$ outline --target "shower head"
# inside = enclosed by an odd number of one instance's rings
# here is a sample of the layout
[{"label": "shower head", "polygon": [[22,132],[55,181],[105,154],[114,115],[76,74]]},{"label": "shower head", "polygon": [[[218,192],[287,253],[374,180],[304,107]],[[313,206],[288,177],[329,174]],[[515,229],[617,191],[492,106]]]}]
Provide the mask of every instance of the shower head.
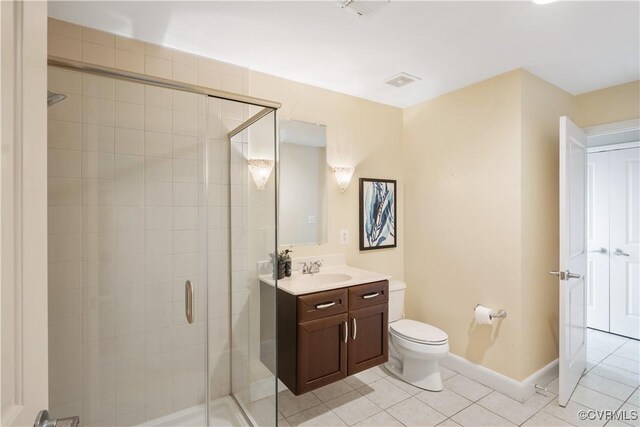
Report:
[{"label": "shower head", "polygon": [[49,107],[60,102],[64,100],[67,96],[63,94],[53,93],[55,92],[48,91],[47,94],[47,106]]}]

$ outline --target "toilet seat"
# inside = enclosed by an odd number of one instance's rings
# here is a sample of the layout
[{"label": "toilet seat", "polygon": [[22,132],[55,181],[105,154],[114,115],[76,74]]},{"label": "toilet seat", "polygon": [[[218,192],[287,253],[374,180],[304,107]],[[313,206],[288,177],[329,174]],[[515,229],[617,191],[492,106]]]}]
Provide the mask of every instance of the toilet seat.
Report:
[{"label": "toilet seat", "polygon": [[392,323],[389,326],[391,333],[396,336],[415,343],[426,345],[445,345],[448,341],[448,337],[446,333],[438,328],[422,322],[408,319],[403,319]]}]

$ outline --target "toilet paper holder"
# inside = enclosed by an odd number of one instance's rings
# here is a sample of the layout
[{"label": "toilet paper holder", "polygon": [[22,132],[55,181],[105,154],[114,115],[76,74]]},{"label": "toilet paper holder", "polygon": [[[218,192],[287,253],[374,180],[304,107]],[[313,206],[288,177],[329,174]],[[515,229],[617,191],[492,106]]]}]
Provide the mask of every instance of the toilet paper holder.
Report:
[{"label": "toilet paper holder", "polygon": [[[491,320],[495,319],[497,318],[502,319],[507,317],[507,314],[505,310],[501,309],[496,312],[493,312],[489,315]],[[481,306],[481,304],[477,304],[474,308],[474,313],[477,308],[477,307]]]}]

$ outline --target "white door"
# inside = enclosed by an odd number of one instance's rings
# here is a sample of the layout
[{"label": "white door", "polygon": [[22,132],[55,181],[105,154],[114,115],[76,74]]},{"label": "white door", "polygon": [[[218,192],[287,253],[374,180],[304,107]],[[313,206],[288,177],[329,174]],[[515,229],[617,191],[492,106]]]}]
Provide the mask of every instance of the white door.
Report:
[{"label": "white door", "polygon": [[609,332],[609,196],[609,152],[588,154],[588,172],[587,177],[588,187],[587,210],[587,237],[589,250],[587,264],[587,323],[589,327]]},{"label": "white door", "polygon": [[0,2],[0,169],[0,425],[7,427],[33,425],[38,411],[46,408],[48,403],[47,265],[47,113],[46,108],[47,2]]},{"label": "white door", "polygon": [[611,196],[611,222],[610,226],[611,234],[611,259],[610,332],[638,339],[640,335],[640,158],[640,148],[614,151],[610,153],[611,159],[611,184],[610,188]]},{"label": "white door", "polygon": [[560,121],[559,174],[560,240],[559,271],[553,273],[559,276],[559,334],[560,338],[559,361],[559,404],[565,407],[586,367],[586,284],[585,280],[587,261],[586,216],[587,182],[587,149],[586,134],[566,117],[561,117]]}]

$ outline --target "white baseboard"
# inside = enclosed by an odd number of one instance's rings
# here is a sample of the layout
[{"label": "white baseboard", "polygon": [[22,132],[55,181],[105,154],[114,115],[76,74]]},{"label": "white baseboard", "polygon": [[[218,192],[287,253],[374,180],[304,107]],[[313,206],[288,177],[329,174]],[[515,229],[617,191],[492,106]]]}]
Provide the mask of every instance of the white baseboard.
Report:
[{"label": "white baseboard", "polygon": [[556,359],[533,374],[523,381],[519,382],[495,371],[467,360],[450,352],[446,358],[442,360],[441,364],[497,391],[521,402],[523,402],[536,392],[535,384],[543,386],[549,383],[558,376],[558,360]]}]

